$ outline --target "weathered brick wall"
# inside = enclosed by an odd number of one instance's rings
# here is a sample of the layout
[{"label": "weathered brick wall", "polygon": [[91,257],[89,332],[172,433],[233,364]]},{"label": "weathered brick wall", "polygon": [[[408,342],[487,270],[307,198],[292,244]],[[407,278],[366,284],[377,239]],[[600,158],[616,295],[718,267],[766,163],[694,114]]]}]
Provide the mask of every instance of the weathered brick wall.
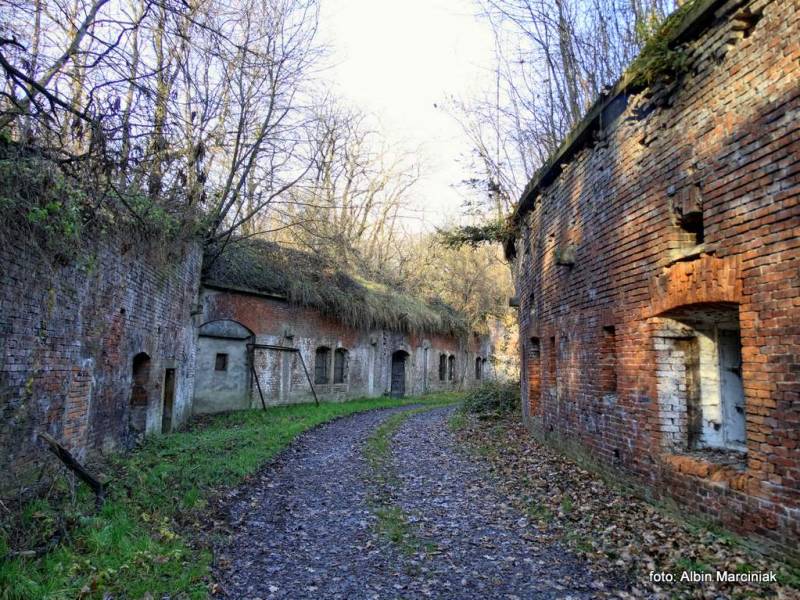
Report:
[{"label": "weathered brick wall", "polygon": [[[800,3],[758,0],[750,2],[717,2],[717,17],[689,43],[689,72],[672,85],[663,84],[629,96],[623,112],[603,127],[564,164],[521,216],[522,229],[515,242],[515,266],[520,305],[522,380],[526,419],[540,433],[580,442],[599,461],[639,477],[654,490],[796,556],[800,533],[800,179]],[[689,394],[710,395],[719,383],[703,364],[695,384],[679,372],[691,353],[686,342],[670,342],[677,322],[704,316],[693,309],[719,310],[720,324],[732,310],[740,330],[746,425],[746,454],[741,463],[676,447],[670,440],[686,435],[693,417],[685,407]],[[685,229],[678,218],[701,208],[704,234],[687,250]],[[708,362],[702,345],[691,360]],[[669,392],[669,376],[683,382]],[[714,432],[707,428],[702,439],[713,440]]]},{"label": "weathered brick wall", "polygon": [[[311,309],[290,304],[280,299],[259,294],[204,287],[201,294],[203,313],[201,323],[228,320],[238,322],[252,332],[253,339],[239,342],[298,348],[313,382],[315,375],[315,354],[318,347],[330,348],[329,383],[314,385],[320,400],[337,401],[358,397],[383,395],[390,392],[392,354],[398,351],[407,352],[405,386],[405,395],[416,395],[428,392],[461,389],[475,384],[475,357],[489,358],[491,351],[488,337],[469,336],[467,340],[441,335],[419,335],[380,330],[367,331],[355,329]],[[253,358],[258,382],[268,404],[281,404],[313,401],[312,392],[298,355],[267,348],[255,347]],[[336,349],[346,349],[346,375],[343,383],[333,383],[333,354]],[[440,380],[438,369],[440,354],[455,356],[456,367],[453,379]],[[198,369],[213,369],[214,352],[208,351],[201,332],[199,348]],[[258,386],[254,379],[250,385],[250,406],[260,405]],[[237,408],[231,402],[215,407],[196,407],[204,411]],[[484,372],[491,377],[491,369],[488,362]],[[204,390],[198,389],[197,394],[204,394]],[[231,376],[220,372],[220,377]]]},{"label": "weathered brick wall", "polygon": [[36,433],[47,431],[83,459],[91,449],[104,450],[126,446],[131,440],[130,427],[134,356],[144,352],[151,358],[138,391],[143,422],[148,432],[162,431],[162,395],[165,369],[175,369],[175,395],[171,421],[174,428],[190,416],[194,368],[194,334],[191,311],[197,300],[201,255],[198,247],[189,245],[164,266],[146,253],[147,244],[124,239],[108,241],[83,250],[80,257],[67,266],[50,264],[19,239],[10,239],[0,247],[1,282],[0,295],[0,404],[2,411],[0,434],[2,487],[23,485],[41,461],[50,461],[54,458],[36,445]]}]

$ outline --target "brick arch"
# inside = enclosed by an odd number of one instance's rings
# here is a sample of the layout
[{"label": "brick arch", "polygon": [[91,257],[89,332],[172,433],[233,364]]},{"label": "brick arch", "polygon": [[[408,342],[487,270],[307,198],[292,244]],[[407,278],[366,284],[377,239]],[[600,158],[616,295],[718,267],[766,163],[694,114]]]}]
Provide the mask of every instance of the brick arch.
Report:
[{"label": "brick arch", "polygon": [[219,337],[237,339],[245,339],[254,337],[254,332],[248,327],[236,320],[222,318],[208,321],[204,323],[198,328],[200,336]]},{"label": "brick arch", "polygon": [[694,261],[676,263],[665,269],[663,273],[652,280],[650,287],[651,304],[649,316],[657,316],[684,306],[703,304],[717,304],[721,303],[740,304],[742,299],[742,282],[740,274],[740,263],[737,256],[722,259],[709,256],[704,256]]}]

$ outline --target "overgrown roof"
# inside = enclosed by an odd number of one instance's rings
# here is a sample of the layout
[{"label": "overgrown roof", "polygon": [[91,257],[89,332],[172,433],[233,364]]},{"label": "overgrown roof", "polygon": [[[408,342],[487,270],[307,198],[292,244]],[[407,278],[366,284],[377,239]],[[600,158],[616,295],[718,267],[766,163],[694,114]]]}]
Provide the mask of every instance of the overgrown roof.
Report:
[{"label": "overgrown roof", "polygon": [[[689,0],[670,16],[642,50],[608,94],[601,95],[568,134],[557,149],[539,169],[525,188],[517,205],[510,218],[509,234],[504,243],[506,258],[513,259],[516,230],[522,217],[531,210],[541,190],[554,181],[561,172],[563,165],[567,163],[584,147],[591,141],[595,132],[606,127],[623,112],[627,104],[626,96],[647,87],[658,74],[649,71],[670,66],[660,64],[659,55],[676,47],[682,42],[696,38],[716,19],[722,18],[718,11],[728,0]],[[732,10],[739,3],[733,2],[728,8]]]},{"label": "overgrown roof", "polygon": [[468,331],[467,321],[462,314],[438,299],[423,300],[383,284],[353,276],[329,264],[318,256],[263,240],[249,239],[232,242],[215,258],[207,257],[203,280],[205,284],[213,287],[278,296],[293,304],[314,308],[352,327],[368,329],[379,328],[408,332],[462,335]]}]

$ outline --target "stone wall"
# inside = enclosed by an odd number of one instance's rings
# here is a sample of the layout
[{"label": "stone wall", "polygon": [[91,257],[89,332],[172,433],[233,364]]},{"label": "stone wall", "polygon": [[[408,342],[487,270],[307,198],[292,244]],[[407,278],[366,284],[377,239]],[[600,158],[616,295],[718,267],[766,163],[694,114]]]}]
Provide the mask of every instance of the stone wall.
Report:
[{"label": "stone wall", "polygon": [[[705,16],[687,29],[688,71],[676,80],[643,90],[623,88],[593,115],[583,135],[531,185],[516,216],[520,232],[507,250],[514,258],[520,309],[521,348],[525,418],[539,434],[578,441],[593,457],[608,466],[639,478],[656,495],[670,495],[686,506],[782,551],[797,555],[800,532],[800,196],[800,3],[757,0],[749,2],[704,2]],[[743,414],[745,444],[736,444],[736,413]],[[743,387],[743,403],[735,401],[737,386]]]},{"label": "stone wall", "polygon": [[[398,352],[404,353],[404,395],[416,395],[429,392],[463,389],[476,383],[476,358],[488,359],[492,353],[488,339],[471,335],[467,341],[452,336],[407,334],[383,330],[360,330],[349,327],[312,309],[290,304],[280,298],[263,294],[204,287],[201,294],[203,311],[198,348],[198,369],[207,374],[198,378],[195,396],[195,412],[213,412],[260,405],[259,389],[268,405],[285,404],[314,401],[309,378],[314,381],[317,375],[317,349],[327,348],[324,383],[315,383],[314,388],[321,401],[340,401],[357,397],[376,396],[392,393],[392,355]],[[244,369],[248,371],[247,398],[223,399],[210,392],[215,388],[229,386],[231,378],[240,380],[241,360],[249,343],[253,352],[245,360],[252,361],[254,372],[248,363]],[[216,323],[232,323],[251,333],[251,337],[226,338],[221,342],[219,334],[203,334]],[[447,372],[443,381],[439,376],[439,362],[442,355],[455,359],[452,379]],[[214,372],[218,354],[228,354],[228,369]],[[338,382],[336,375],[336,350],[343,356],[343,368]],[[481,371],[491,377],[491,367],[488,361]],[[285,351],[279,348],[296,349],[300,352]]]},{"label": "stone wall", "polygon": [[[191,307],[197,302],[201,261],[200,249],[192,244],[165,261],[149,256],[147,239],[135,244],[130,237],[115,239],[82,250],[79,257],[67,265],[53,264],[40,256],[22,239],[8,239],[0,248],[2,283],[0,294],[0,401],[3,410],[0,431],[2,488],[25,485],[40,463],[55,460],[36,444],[36,432],[47,431],[83,460],[89,451],[127,447],[140,433],[162,431],[162,417],[172,429],[190,417],[195,360]],[[174,390],[171,412],[163,414],[165,378]],[[134,362],[139,376],[134,382]]]}]

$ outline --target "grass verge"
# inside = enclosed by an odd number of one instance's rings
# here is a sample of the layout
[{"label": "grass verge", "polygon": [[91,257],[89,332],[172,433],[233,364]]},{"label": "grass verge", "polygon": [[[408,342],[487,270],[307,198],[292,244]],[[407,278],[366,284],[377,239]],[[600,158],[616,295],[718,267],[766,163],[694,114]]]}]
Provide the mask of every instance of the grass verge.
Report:
[{"label": "grass verge", "polygon": [[430,396],[425,406],[392,415],[381,424],[366,441],[363,452],[368,466],[368,480],[375,487],[369,499],[370,508],[377,519],[376,529],[381,536],[389,540],[404,554],[408,556],[419,553],[429,553],[436,550],[435,545],[420,538],[414,530],[405,511],[392,499],[391,486],[397,483],[397,476],[391,464],[391,438],[404,422],[413,415],[439,407],[455,404],[463,399],[463,395],[449,393]]},{"label": "grass verge", "polygon": [[[191,546],[191,531],[202,526],[203,512],[211,496],[222,489],[238,485],[303,432],[335,418],[367,410],[419,403],[435,405],[456,400],[454,394],[399,400],[388,398],[363,399],[343,403],[307,404],[231,413],[208,418],[184,432],[150,439],[134,453],[109,457],[102,470],[113,474],[107,500],[100,511],[94,511],[92,495],[83,486],[75,487],[67,475],[57,481],[54,492],[21,508],[17,515],[5,515],[0,537],[0,600],[96,598],[141,598],[149,594],[156,598],[168,593],[172,599],[207,597],[210,551]],[[42,556],[27,556],[19,553],[57,538],[61,540]]]}]

